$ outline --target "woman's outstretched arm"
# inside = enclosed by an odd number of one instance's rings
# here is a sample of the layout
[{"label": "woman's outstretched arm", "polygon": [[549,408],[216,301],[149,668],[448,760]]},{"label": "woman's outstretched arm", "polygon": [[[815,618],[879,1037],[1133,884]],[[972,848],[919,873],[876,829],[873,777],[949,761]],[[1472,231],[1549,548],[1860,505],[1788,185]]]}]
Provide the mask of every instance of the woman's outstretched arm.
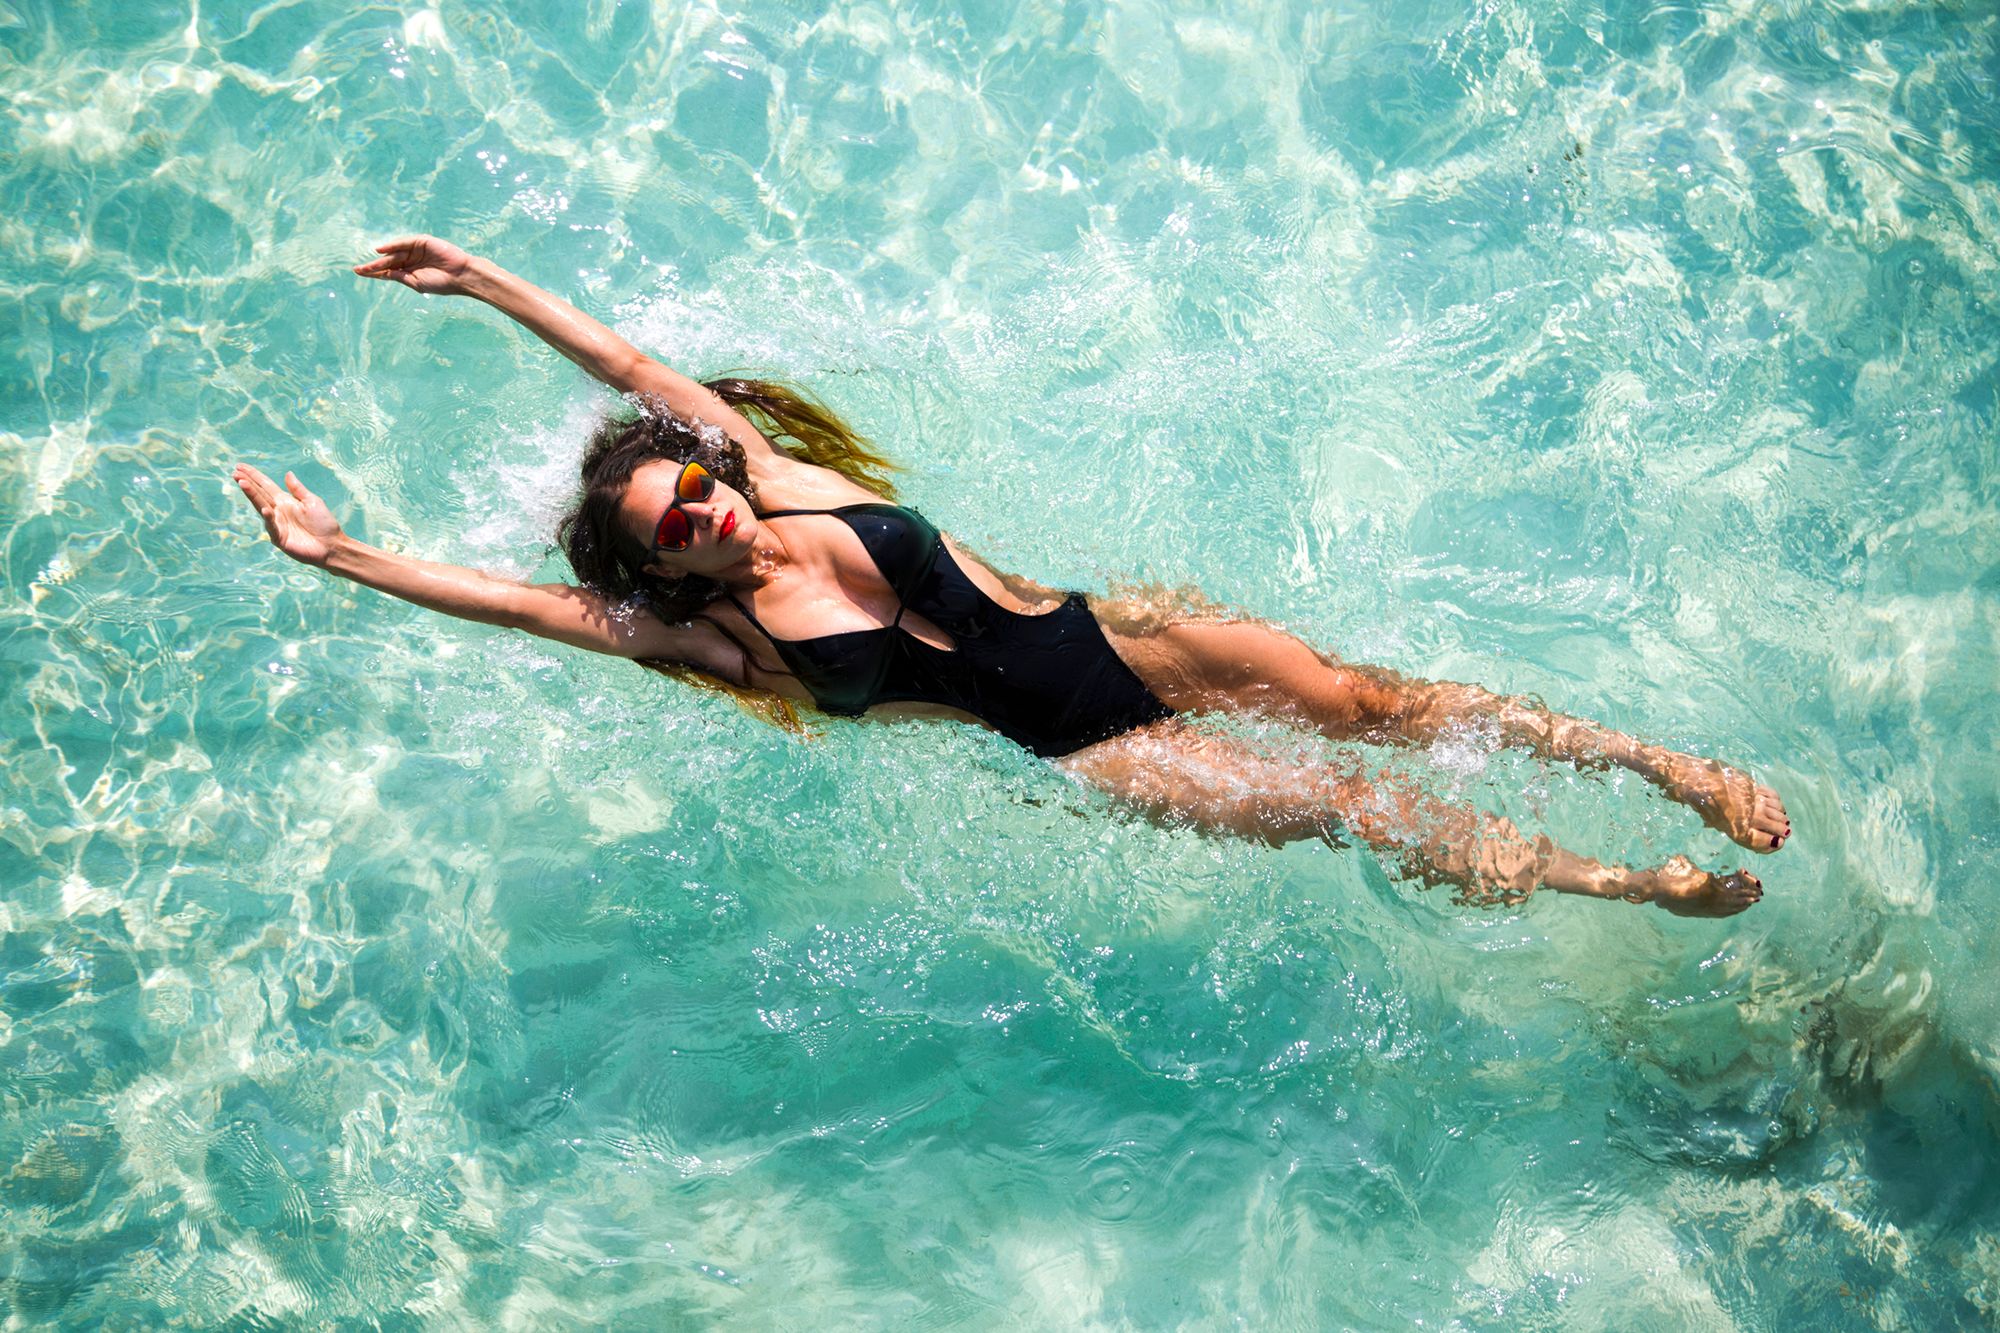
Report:
[{"label": "woman's outstretched arm", "polygon": [[754,470],[761,459],[793,461],[774,447],[748,419],[703,385],[645,355],[615,332],[567,302],[498,266],[436,237],[421,235],[393,240],[375,248],[380,257],[353,268],[361,276],[397,282],[423,293],[471,296],[502,311],[595,378],[619,392],[657,395],[679,416],[716,425],[744,448]]},{"label": "woman's outstretched arm", "polygon": [[323,501],[288,472],[282,488],[253,466],[238,464],[232,478],[263,519],[271,542],[292,558],[432,610],[470,620],[517,629],[582,648],[621,657],[682,663],[728,680],[740,680],[746,668],[742,652],[715,627],[704,622],[672,627],[644,609],[614,607],[607,599],[587,589],[565,584],[525,584],[464,567],[420,560],[382,550],[346,535]]}]

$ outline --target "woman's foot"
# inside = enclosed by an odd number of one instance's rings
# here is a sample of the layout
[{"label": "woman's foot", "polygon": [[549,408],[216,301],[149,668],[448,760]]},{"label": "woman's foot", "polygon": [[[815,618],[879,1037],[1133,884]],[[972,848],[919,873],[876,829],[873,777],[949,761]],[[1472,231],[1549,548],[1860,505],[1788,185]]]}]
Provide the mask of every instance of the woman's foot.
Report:
[{"label": "woman's foot", "polygon": [[1714,760],[1662,751],[1662,758],[1655,766],[1655,780],[1667,796],[1693,809],[1708,826],[1722,832],[1738,844],[1760,854],[1777,851],[1791,835],[1791,823],[1780,798],[1772,788],[1755,782],[1748,774]]},{"label": "woman's foot", "polygon": [[1746,871],[1739,870],[1726,876],[1717,876],[1694,866],[1686,857],[1676,855],[1658,869],[1638,875],[1646,900],[1655,903],[1675,915],[1691,917],[1725,917],[1739,913],[1758,902],[1764,894],[1760,882]]}]

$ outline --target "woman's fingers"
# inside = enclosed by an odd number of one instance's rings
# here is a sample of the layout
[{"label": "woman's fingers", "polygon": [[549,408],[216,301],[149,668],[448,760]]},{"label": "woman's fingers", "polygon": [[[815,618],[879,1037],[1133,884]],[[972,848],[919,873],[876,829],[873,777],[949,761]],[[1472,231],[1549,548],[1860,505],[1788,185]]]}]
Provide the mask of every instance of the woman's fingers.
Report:
[{"label": "woman's fingers", "polygon": [[362,276],[381,277],[394,276],[398,271],[406,267],[406,260],[400,256],[396,256],[364,262],[354,267],[354,272]]},{"label": "woman's fingers", "polygon": [[246,469],[239,468],[235,480],[265,524],[267,533],[275,542],[279,536],[277,525],[276,506],[266,488],[260,485],[258,477],[250,475]]},{"label": "woman's fingers", "polygon": [[410,237],[390,241],[375,247],[375,252],[380,258],[366,261],[353,267],[356,273],[365,276],[383,276],[415,259],[421,259],[426,238]]},{"label": "woman's fingers", "polygon": [[[277,527],[281,507],[280,498],[288,499],[266,475],[251,465],[239,463],[235,479],[256,510],[265,521],[274,539],[279,535]],[[287,473],[288,483],[303,489],[294,476]]]},{"label": "woman's fingers", "polygon": [[397,282],[423,294],[457,294],[460,290],[460,276],[470,257],[449,243],[427,235],[391,240],[376,247],[379,257],[353,266],[353,272],[360,276]]},{"label": "woman's fingers", "polygon": [[265,474],[249,464],[238,464],[231,475],[261,517],[269,540],[291,559],[315,566],[325,566],[342,536],[342,529],[321,500],[306,488],[293,471],[284,473],[284,489],[280,489]]},{"label": "woman's fingers", "polygon": [[302,503],[312,499],[311,494],[291,471],[285,472],[285,487],[282,492],[278,484],[250,464],[239,464],[237,470],[239,483],[252,498],[262,504],[273,505],[282,498],[296,498]]},{"label": "woman's fingers", "polygon": [[239,463],[236,468],[234,477],[247,496],[261,511],[268,502],[272,488],[268,478],[251,465]]},{"label": "woman's fingers", "polygon": [[375,247],[377,254],[384,257],[371,263],[419,262],[428,259],[434,247],[433,237],[417,236],[397,239]]}]

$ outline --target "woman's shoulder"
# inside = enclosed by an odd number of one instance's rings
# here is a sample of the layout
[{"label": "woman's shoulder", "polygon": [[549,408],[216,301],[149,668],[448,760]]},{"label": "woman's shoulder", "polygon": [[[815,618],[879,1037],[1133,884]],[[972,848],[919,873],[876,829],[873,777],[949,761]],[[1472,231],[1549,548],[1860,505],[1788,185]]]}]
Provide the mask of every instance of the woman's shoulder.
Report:
[{"label": "woman's shoulder", "polygon": [[757,508],[761,513],[789,509],[831,509],[866,503],[889,504],[887,498],[832,469],[786,457],[767,460],[751,473],[757,489]]}]

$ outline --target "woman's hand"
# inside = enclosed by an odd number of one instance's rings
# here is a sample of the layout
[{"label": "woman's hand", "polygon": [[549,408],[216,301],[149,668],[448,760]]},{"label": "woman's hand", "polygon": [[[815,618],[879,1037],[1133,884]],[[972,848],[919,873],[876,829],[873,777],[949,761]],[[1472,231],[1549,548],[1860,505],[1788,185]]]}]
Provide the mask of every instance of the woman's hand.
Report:
[{"label": "woman's hand", "polygon": [[286,489],[281,489],[257,469],[247,464],[238,464],[232,477],[263,519],[271,542],[293,559],[315,566],[324,566],[344,533],[322,500],[303,486],[291,471],[285,474]]},{"label": "woman's hand", "polygon": [[418,291],[431,294],[465,294],[473,259],[465,251],[446,241],[427,235],[420,235],[391,241],[375,248],[380,258],[353,267],[357,275],[400,283]]}]

